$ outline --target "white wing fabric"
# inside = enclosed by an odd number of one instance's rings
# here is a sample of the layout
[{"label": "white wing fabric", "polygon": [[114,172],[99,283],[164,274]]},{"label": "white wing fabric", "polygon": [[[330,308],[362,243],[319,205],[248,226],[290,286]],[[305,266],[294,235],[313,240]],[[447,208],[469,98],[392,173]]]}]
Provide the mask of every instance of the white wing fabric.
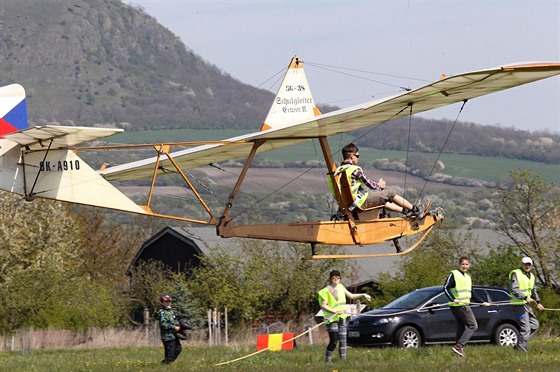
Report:
[{"label": "white wing fabric", "polygon": [[[281,127],[266,129],[265,125],[262,131],[228,139],[219,144],[205,145],[195,147],[170,154],[179,165],[185,169],[198,167],[227,160],[246,157],[256,140],[267,140],[259,147],[258,152],[273,150],[322,136],[330,136],[382,123],[391,120],[433,109],[551,77],[560,74],[560,62],[539,62],[504,66],[447,77],[425,86],[390,97],[381,99],[322,115],[296,119],[287,126],[285,122]],[[156,157],[108,168],[99,173],[108,180],[116,180],[150,178],[153,174]],[[170,161],[166,158],[159,164],[159,172],[164,172],[166,168],[171,169]],[[298,86],[298,82],[285,80],[279,93],[287,86]],[[295,74],[295,79],[305,74]]]},{"label": "white wing fabric", "polygon": [[30,149],[44,149],[49,148],[53,150],[55,149],[66,148],[93,141],[123,132],[123,129],[98,128],[46,125],[28,128],[20,131],[4,135],[5,138],[17,143]]}]

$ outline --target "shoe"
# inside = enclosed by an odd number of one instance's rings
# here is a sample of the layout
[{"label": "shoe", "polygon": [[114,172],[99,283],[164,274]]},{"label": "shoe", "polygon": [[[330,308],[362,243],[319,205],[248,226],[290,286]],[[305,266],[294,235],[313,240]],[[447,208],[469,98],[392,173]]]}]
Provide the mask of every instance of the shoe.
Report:
[{"label": "shoe", "polygon": [[425,199],[420,203],[415,205],[415,207],[413,211],[412,212],[412,216],[417,219],[421,219],[425,217],[428,212],[428,211],[432,204],[431,200],[427,199]]},{"label": "shoe", "polygon": [[459,356],[464,357],[465,357],[464,349],[455,345],[452,347],[452,351],[459,355]]}]

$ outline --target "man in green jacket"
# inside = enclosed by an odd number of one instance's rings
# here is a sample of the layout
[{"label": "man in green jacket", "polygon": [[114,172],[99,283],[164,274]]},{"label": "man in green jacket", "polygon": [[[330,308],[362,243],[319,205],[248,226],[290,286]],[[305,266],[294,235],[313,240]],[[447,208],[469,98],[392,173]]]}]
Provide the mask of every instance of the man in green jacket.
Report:
[{"label": "man in green jacket", "polygon": [[172,298],[168,294],[161,296],[161,308],[158,314],[161,338],[164,348],[164,360],[162,360],[162,364],[169,364],[175,361],[181,352],[182,348],[181,344],[176,334],[181,329],[178,321],[171,307]]}]

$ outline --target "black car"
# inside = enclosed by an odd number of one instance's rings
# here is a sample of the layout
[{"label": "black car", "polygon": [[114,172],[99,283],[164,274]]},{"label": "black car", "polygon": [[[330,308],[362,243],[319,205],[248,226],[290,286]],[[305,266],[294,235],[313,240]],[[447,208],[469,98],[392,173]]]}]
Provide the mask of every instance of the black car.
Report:
[{"label": "black car", "polygon": [[[416,348],[424,344],[455,343],[456,327],[456,321],[448,306],[444,306],[426,309],[435,305],[449,303],[449,298],[444,294],[442,285],[419,289],[411,292],[380,308],[366,312],[351,319],[348,323],[348,344],[354,346],[370,346],[393,345],[405,348]],[[513,311],[514,305],[509,305],[510,297],[506,289],[496,287],[472,286],[481,299],[487,302],[507,305],[492,305],[488,307],[477,305],[470,305],[477,320],[478,328],[469,342],[491,342],[503,346],[515,346],[519,336],[520,325]]]}]

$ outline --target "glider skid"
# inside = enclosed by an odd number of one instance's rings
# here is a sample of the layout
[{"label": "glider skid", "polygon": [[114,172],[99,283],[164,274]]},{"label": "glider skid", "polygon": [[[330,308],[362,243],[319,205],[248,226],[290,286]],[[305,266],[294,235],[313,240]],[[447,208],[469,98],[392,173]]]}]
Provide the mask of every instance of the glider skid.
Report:
[{"label": "glider skid", "polygon": [[[429,212],[422,220],[404,217],[392,218],[376,218],[362,221],[358,220],[302,222],[287,224],[256,225],[236,226],[231,223],[219,226],[217,231],[221,237],[236,237],[288,241],[292,241],[312,244],[312,254],[309,259],[353,258],[376,257],[402,255],[408,253],[421,243],[436,223],[444,218],[442,209],[437,209]],[[343,245],[358,245],[362,246],[397,240],[405,236],[412,235],[422,233],[418,239],[406,250],[393,253],[385,253],[361,255],[318,255],[316,251],[316,244]]]},{"label": "glider skid", "polygon": [[[410,252],[418,246],[422,242],[429,232],[433,229],[434,225],[433,224],[427,228],[417,240],[407,249],[403,251],[400,245],[399,237],[392,240],[395,245],[396,249],[396,253],[382,253],[360,254],[348,254],[326,255],[321,255],[317,254],[315,243],[311,243],[312,247],[312,253],[310,256],[306,256],[305,259],[311,260],[328,259],[339,259],[362,258],[387,257],[392,256],[398,256],[406,254]],[[438,213],[435,210],[434,213]]]}]

